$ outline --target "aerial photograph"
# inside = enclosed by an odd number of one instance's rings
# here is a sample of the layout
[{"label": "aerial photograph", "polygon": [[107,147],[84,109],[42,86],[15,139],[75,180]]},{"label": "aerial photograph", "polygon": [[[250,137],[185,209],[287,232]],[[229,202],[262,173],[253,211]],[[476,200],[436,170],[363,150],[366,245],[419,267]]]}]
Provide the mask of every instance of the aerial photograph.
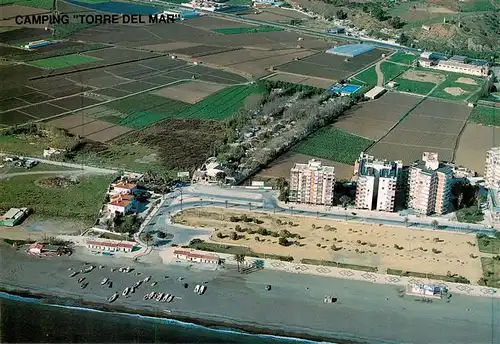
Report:
[{"label": "aerial photograph", "polygon": [[398,344],[500,344],[500,0],[0,0],[0,343],[59,343]]}]

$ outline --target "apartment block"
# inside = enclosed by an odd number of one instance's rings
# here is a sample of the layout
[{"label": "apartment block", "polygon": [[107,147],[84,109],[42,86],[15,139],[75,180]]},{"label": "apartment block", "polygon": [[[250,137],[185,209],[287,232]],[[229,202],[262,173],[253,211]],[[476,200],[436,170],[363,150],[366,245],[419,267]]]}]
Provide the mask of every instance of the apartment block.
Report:
[{"label": "apartment block", "polygon": [[408,193],[407,204],[408,208],[413,209],[422,214],[428,215],[433,213],[440,214],[445,214],[450,210],[451,198],[451,182],[453,175],[453,171],[450,167],[441,165],[438,159],[438,153],[424,152],[421,160],[415,162],[410,166],[408,180]]},{"label": "apartment block", "polygon": [[500,184],[500,147],[494,147],[487,151],[486,158],[484,178],[485,182],[485,188],[497,188]]},{"label": "apartment block", "polygon": [[401,161],[394,161],[380,160],[361,152],[359,159],[355,163],[355,168],[354,175],[357,180],[356,197],[355,205],[359,209],[363,209],[393,212],[395,209],[395,201],[400,179],[403,165]]},{"label": "apartment block", "polygon": [[323,166],[321,162],[313,159],[306,164],[297,163],[291,170],[290,187],[290,193],[289,200],[292,202],[302,203],[318,205],[333,205],[334,199],[335,171],[333,166]]}]

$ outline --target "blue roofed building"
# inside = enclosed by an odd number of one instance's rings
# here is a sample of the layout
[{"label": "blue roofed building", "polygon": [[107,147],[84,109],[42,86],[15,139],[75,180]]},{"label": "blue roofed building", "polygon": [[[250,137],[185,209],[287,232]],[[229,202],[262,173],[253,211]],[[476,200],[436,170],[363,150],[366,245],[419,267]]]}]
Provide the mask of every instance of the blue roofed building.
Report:
[{"label": "blue roofed building", "polygon": [[370,44],[360,43],[362,44],[349,44],[335,47],[327,50],[326,53],[330,54],[343,56],[350,57],[354,57],[370,51],[374,49],[374,46]]}]

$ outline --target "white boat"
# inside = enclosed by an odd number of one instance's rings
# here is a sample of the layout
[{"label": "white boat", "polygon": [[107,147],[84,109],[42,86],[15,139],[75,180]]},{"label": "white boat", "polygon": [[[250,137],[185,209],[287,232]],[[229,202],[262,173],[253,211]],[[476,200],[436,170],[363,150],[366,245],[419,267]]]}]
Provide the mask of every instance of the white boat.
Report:
[{"label": "white boat", "polygon": [[139,281],[135,283],[134,288],[135,288],[139,287],[142,283],[142,280],[139,280]]},{"label": "white boat", "polygon": [[167,299],[167,303],[170,303],[174,298],[173,294],[172,296],[171,294]]},{"label": "white boat", "polygon": [[116,268],[111,268],[111,272],[117,271],[116,270]]},{"label": "white boat", "polygon": [[151,292],[149,295],[149,299],[153,299],[156,295],[156,293],[155,292]]},{"label": "white boat", "polygon": [[78,283],[79,283],[83,282],[86,278],[85,277],[81,277],[78,279]]},{"label": "white boat", "polygon": [[167,293],[166,296],[165,294],[161,300],[161,302],[166,302],[168,298],[168,297],[171,295]]},{"label": "white boat", "polygon": [[126,267],[124,270],[125,273],[128,273],[133,270],[129,267]]},{"label": "white boat", "polygon": [[156,301],[159,301],[157,302],[161,301],[162,297],[163,299],[164,293],[160,293],[156,298]]},{"label": "white boat", "polygon": [[151,294],[145,294],[143,298],[143,300],[149,300],[149,295]]},{"label": "white boat", "polygon": [[92,271],[95,267],[91,265],[91,266],[86,267],[83,271],[83,273],[88,273]]},{"label": "white boat", "polygon": [[107,277],[105,278],[101,281],[101,285],[105,285],[109,280]]},{"label": "white boat", "polygon": [[118,271],[120,272],[124,272],[124,268],[122,267],[120,267]]},{"label": "white boat", "polygon": [[194,292],[197,293],[198,293],[200,289],[200,285],[196,285],[194,289]]},{"label": "white boat", "polygon": [[131,287],[131,293],[135,293],[135,287]]},{"label": "white boat", "polygon": [[199,295],[203,295],[206,289],[206,286],[205,285],[201,285],[199,290],[198,293]]},{"label": "white boat", "polygon": [[80,271],[74,271],[76,272],[72,272],[69,276],[69,277],[73,277],[77,275],[79,272]]},{"label": "white boat", "polygon": [[109,296],[108,301],[111,302],[115,301],[118,297],[119,295],[119,293],[114,293],[110,298]]},{"label": "white boat", "polygon": [[105,267],[103,265],[99,265],[99,269],[103,269]]},{"label": "white boat", "polygon": [[129,295],[128,294],[130,290],[130,288],[128,287],[124,289],[122,293],[123,296]]},{"label": "white boat", "polygon": [[152,282],[151,285],[151,287],[153,287],[157,285],[159,283],[155,281],[156,282]]},{"label": "white boat", "polygon": [[145,278],[144,281],[146,283],[150,281],[151,280],[151,276],[149,276]]}]

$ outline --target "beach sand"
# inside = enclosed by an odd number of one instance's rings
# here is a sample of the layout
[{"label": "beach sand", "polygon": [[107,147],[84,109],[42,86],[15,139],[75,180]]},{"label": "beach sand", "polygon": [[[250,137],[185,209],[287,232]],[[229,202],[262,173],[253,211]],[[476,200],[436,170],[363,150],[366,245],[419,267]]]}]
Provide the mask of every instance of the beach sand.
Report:
[{"label": "beach sand", "polygon": [[[376,267],[381,271],[390,268],[416,272],[446,275],[448,271],[464,276],[474,283],[482,277],[482,270],[480,260],[480,252],[475,244],[476,240],[474,235],[457,234],[449,232],[437,232],[400,227],[384,226],[380,225],[317,219],[312,217],[267,214],[255,212],[245,214],[250,218],[255,217],[265,222],[261,224],[228,221],[231,216],[241,217],[244,212],[220,208],[206,208],[202,209],[189,209],[174,215],[174,222],[192,227],[217,228],[225,237],[239,225],[243,228],[257,229],[261,227],[277,232],[285,230],[299,235],[305,239],[289,239],[293,241],[298,241],[301,245],[280,246],[277,238],[257,234],[237,233],[246,237],[233,241],[229,237],[219,238],[213,233],[211,237],[212,241],[243,245],[250,247],[254,252],[293,256],[296,262],[303,258],[325,260]],[[276,219],[280,220],[282,224],[277,224]],[[255,237],[259,237],[260,241],[256,241]],[[331,248],[335,245],[336,251]]]},{"label": "beach sand", "polygon": [[[449,303],[440,300],[430,304],[415,301],[413,297],[399,297],[395,287],[362,282],[264,270],[245,275],[237,273],[234,266],[214,272],[160,264],[133,263],[115,258],[100,257],[76,252],[71,257],[35,258],[2,244],[0,248],[1,263],[0,289],[30,290],[35,293],[57,295],[61,297],[71,297],[86,302],[108,303],[104,300],[114,291],[121,291],[149,274],[160,283],[153,289],[182,297],[168,304],[142,300],[143,295],[154,288],[144,284],[129,298],[119,297],[113,306],[160,314],[166,309],[172,311],[168,316],[181,316],[208,322],[226,322],[234,327],[245,326],[267,329],[296,336],[301,333],[330,339],[341,338],[365,338],[364,342],[459,343],[490,343],[500,337],[500,317],[492,318],[492,306],[498,309],[500,300],[454,295]],[[107,265],[104,269],[96,269],[87,275],[90,285],[84,290],[80,289],[75,278],[69,278],[68,268],[82,269],[84,262]],[[110,266],[118,267],[129,264],[142,274],[110,272]],[[203,281],[209,282],[207,292],[202,297],[193,293],[192,287]],[[333,295],[339,299],[336,304],[323,304],[324,295]],[[113,282],[112,290],[99,284],[104,276],[110,277]],[[182,275],[191,286],[187,289],[174,280]],[[264,290],[267,283],[273,286],[271,291]]]}]

